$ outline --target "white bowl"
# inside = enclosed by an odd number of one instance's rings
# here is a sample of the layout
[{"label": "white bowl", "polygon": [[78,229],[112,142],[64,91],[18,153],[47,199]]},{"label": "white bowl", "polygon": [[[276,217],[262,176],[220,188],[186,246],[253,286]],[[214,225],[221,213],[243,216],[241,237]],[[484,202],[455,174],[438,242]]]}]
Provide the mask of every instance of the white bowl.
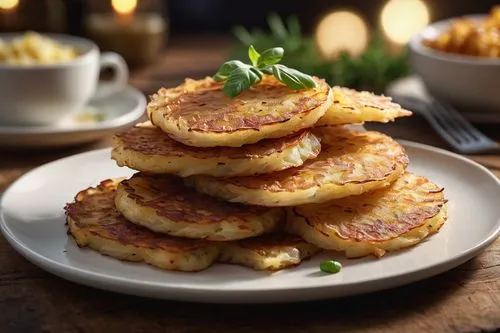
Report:
[{"label": "white bowl", "polygon": [[[441,32],[445,31],[456,18],[437,22],[430,25],[412,38],[409,45],[411,69],[421,78],[430,94],[468,112],[474,111],[489,112],[500,112],[500,59],[454,54],[432,49],[422,44],[422,40],[436,38]],[[469,15],[465,17],[475,20],[485,19],[486,15]]]}]

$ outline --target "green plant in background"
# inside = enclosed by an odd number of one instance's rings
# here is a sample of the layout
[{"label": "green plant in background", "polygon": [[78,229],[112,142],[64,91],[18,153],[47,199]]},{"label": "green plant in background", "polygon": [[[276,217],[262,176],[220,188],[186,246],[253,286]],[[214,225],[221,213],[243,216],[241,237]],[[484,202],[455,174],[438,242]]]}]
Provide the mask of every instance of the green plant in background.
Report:
[{"label": "green plant in background", "polygon": [[253,45],[256,49],[266,49],[274,47],[284,47],[285,55],[280,63],[309,74],[324,78],[331,85],[340,85],[357,89],[370,90],[376,93],[383,93],[386,87],[391,81],[409,74],[408,58],[406,48],[398,54],[393,54],[388,51],[384,41],[379,33],[374,33],[368,46],[360,56],[356,57],[350,56],[347,52],[343,52],[335,60],[326,60],[321,57],[313,38],[302,34],[301,27],[297,17],[291,15],[284,22],[277,14],[272,13],[268,18],[269,31],[256,30],[251,32],[241,26],[233,27],[233,33],[238,41],[234,47],[231,58],[243,60],[247,57],[249,45]]}]

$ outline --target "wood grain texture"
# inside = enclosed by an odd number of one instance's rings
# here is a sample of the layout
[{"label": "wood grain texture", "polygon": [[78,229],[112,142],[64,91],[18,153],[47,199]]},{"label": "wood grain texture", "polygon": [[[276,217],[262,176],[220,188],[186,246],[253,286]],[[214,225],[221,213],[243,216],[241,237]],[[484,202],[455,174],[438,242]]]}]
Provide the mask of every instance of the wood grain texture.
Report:
[{"label": "wood grain texture", "polygon": [[[258,332],[302,333],[307,332],[403,332],[493,332],[500,329],[500,239],[475,258],[455,269],[435,277],[403,287],[371,294],[319,302],[283,305],[236,306],[232,305],[205,305],[153,300],[110,293],[68,282],[41,270],[20,256],[0,236],[0,333],[60,332],[78,333],[97,332],[115,333],[128,332],[165,332],[188,333],[233,332],[237,333]],[[195,40],[172,43],[160,62],[135,73],[131,82],[147,94],[151,93],[162,85],[177,84],[186,76],[200,77],[211,73],[225,57],[224,40],[216,40],[217,47],[202,46]],[[85,151],[110,146],[109,137],[99,142],[60,151],[0,151],[0,192],[17,178],[32,168],[55,159]],[[416,116],[388,124],[370,124],[368,128],[382,131],[397,138],[411,140],[446,148],[446,144],[432,131],[424,120]],[[500,177],[500,155],[470,157],[487,167]]]},{"label": "wood grain texture", "polygon": [[180,332],[314,332],[469,332],[492,331],[500,326],[500,287],[498,280],[500,273],[500,240],[487,249],[479,256],[458,268],[433,278],[399,288],[371,294],[328,301],[286,305],[235,306],[231,305],[205,305],[163,301],[120,295],[78,285],[62,280],[38,269],[24,260],[1,240],[0,245],[0,260],[2,264],[0,284],[0,325],[4,332],[70,332]]}]

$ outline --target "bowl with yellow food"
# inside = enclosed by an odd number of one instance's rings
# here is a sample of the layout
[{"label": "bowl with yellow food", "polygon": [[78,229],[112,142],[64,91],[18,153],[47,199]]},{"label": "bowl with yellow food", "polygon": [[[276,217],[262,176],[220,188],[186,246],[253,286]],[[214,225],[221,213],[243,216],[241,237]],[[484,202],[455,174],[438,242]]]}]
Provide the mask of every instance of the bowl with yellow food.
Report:
[{"label": "bowl with yellow food", "polygon": [[[68,35],[50,34],[41,34],[34,32],[24,32],[22,33],[6,33],[0,34],[0,126],[41,126],[54,125],[64,116],[80,110],[93,98],[103,97],[121,91],[126,87],[128,79],[128,68],[122,57],[114,53],[101,53],[96,44],[87,39]],[[113,68],[115,75],[111,81],[104,83],[99,83],[99,77],[101,68]]]},{"label": "bowl with yellow food", "polygon": [[500,112],[500,94],[497,89],[500,85],[500,7],[495,7],[487,15],[471,15],[449,19],[433,23],[412,38],[409,43],[410,61],[413,72],[422,79],[427,91],[433,96],[468,112]]}]

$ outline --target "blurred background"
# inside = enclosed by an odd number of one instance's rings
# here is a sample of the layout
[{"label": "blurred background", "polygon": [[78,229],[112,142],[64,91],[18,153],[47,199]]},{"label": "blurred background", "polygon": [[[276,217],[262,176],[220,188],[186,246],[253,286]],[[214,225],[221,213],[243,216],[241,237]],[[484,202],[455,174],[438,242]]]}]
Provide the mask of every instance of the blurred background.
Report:
[{"label": "blurred background", "polygon": [[[304,1],[276,0],[272,1],[264,0],[255,0],[250,3],[242,3],[237,1],[219,0],[138,0],[139,6],[155,8],[169,18],[172,35],[187,33],[200,33],[215,32],[228,33],[234,25],[241,24],[250,28],[266,28],[266,15],[272,11],[285,16],[294,15],[298,17],[305,32],[311,33],[321,19],[328,13],[334,10],[347,9],[355,11],[372,27],[378,25],[381,11],[387,0],[316,0]],[[22,13],[17,23],[31,29],[60,30],[82,36],[85,17],[102,4],[103,8],[110,5],[111,1],[105,0],[0,0],[3,13],[1,29],[4,31],[13,28],[6,23],[6,16],[15,12]],[[423,1],[431,15],[431,21],[436,21],[445,18],[474,13],[487,13],[497,2],[487,0],[465,1],[441,0],[427,0]],[[123,0],[123,4],[131,1]]]},{"label": "blurred background", "polygon": [[[495,5],[495,1],[479,0],[474,1],[388,0],[312,0],[308,1],[256,0],[249,2],[214,0],[0,0],[0,32],[34,30],[40,32],[57,32],[87,37],[97,42],[101,49],[115,51],[123,55],[131,68],[139,68],[149,65],[158,59],[160,54],[176,43],[191,44],[199,48],[223,48],[228,51],[224,58],[245,58],[248,44],[254,44],[259,50],[271,46],[284,46],[286,51],[284,63],[341,85],[382,92],[391,80],[407,75],[409,71],[405,45],[412,35],[430,23],[441,19],[474,13],[487,13]],[[200,72],[186,73],[190,75],[210,75],[211,67]],[[168,76],[169,82],[177,83],[179,79]]]}]

